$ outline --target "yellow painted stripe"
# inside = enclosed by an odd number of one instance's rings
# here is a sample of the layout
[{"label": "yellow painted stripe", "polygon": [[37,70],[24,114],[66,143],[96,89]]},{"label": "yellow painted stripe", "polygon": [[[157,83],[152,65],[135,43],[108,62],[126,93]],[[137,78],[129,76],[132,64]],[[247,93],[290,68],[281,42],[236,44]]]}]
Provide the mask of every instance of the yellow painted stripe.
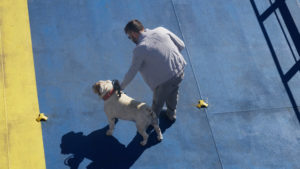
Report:
[{"label": "yellow painted stripe", "polygon": [[1,53],[0,86],[0,140],[0,169],[45,169],[45,162],[42,135],[41,124],[36,122],[35,119],[39,113],[33,57],[27,2],[26,0],[0,0],[0,15]]},{"label": "yellow painted stripe", "polygon": [[[7,130],[8,132],[7,125],[5,109],[5,101],[4,96],[5,98],[4,85],[4,72],[3,63],[2,50],[2,46],[1,44],[0,46],[0,56],[1,54],[0,61],[0,169],[8,169],[8,137]],[[0,35],[0,45],[1,43],[2,41],[1,34]],[[0,30],[1,32],[1,28],[0,26]]]}]

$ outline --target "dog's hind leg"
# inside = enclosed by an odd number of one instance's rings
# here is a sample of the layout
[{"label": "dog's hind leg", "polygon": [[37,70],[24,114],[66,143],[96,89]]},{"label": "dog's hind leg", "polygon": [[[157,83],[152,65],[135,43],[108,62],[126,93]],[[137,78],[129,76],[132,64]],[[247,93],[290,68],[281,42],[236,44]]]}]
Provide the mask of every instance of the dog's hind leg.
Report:
[{"label": "dog's hind leg", "polygon": [[110,118],[109,120],[108,118],[109,124],[109,128],[106,133],[106,135],[111,136],[113,132],[115,125],[115,118]]},{"label": "dog's hind leg", "polygon": [[163,138],[163,134],[162,136],[161,130],[158,124],[159,124],[158,118],[154,112],[152,110],[151,113],[152,119],[151,124],[154,128],[156,133],[157,133],[157,137],[158,141],[161,141]]},{"label": "dog's hind leg", "polygon": [[158,124],[157,123],[153,123],[155,124],[152,124],[154,128],[157,135],[157,137],[158,141],[159,141],[163,140],[163,136],[161,132],[161,130]]},{"label": "dog's hind leg", "polygon": [[147,133],[146,132],[146,127],[142,125],[136,125],[137,129],[138,129],[138,133],[143,137],[143,141],[140,142],[141,145],[144,146],[147,144],[148,138],[149,137]]}]

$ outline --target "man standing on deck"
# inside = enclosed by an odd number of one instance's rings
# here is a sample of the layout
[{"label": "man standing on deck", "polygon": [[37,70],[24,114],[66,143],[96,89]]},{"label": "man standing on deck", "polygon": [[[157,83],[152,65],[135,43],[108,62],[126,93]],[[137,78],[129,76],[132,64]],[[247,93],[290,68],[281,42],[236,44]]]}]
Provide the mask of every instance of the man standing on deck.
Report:
[{"label": "man standing on deck", "polygon": [[132,80],[139,71],[145,81],[153,92],[153,98],[152,109],[158,117],[165,103],[167,107],[166,116],[172,121],[176,121],[176,108],[178,100],[178,95],[179,85],[183,79],[184,75],[184,69],[186,65],[186,62],[180,52],[184,49],[185,45],[184,42],[173,33],[162,27],[158,27],[154,29],[145,29],[141,22],[137,20],[132,20],[125,26],[124,30],[127,35],[136,45],[135,49],[133,51],[132,63],[121,84],[121,88],[124,89]]}]

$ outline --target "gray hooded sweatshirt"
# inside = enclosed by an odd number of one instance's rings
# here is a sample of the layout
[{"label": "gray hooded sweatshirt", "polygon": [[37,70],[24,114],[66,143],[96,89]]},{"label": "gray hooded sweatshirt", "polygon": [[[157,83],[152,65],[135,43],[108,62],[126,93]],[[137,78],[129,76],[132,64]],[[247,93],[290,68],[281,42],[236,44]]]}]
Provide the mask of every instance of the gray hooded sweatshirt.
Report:
[{"label": "gray hooded sweatshirt", "polygon": [[124,89],[132,80],[139,71],[144,80],[148,85],[152,91],[159,85],[165,82],[175,76],[183,73],[186,62],[182,55],[181,55],[180,51],[184,49],[185,45],[183,41],[174,34],[165,28],[159,27],[152,30],[148,29],[141,33],[139,37],[137,45],[133,51],[132,63],[121,84],[121,88]]}]

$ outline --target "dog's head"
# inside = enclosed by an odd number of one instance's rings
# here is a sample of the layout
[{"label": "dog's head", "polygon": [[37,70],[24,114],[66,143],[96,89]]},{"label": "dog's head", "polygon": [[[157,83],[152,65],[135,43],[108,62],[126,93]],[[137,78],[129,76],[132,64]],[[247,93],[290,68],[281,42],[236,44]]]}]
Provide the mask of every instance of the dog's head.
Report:
[{"label": "dog's head", "polygon": [[100,96],[103,96],[114,88],[113,87],[112,81],[108,80],[104,81],[99,80],[101,81],[96,82],[93,86],[93,91]]}]

